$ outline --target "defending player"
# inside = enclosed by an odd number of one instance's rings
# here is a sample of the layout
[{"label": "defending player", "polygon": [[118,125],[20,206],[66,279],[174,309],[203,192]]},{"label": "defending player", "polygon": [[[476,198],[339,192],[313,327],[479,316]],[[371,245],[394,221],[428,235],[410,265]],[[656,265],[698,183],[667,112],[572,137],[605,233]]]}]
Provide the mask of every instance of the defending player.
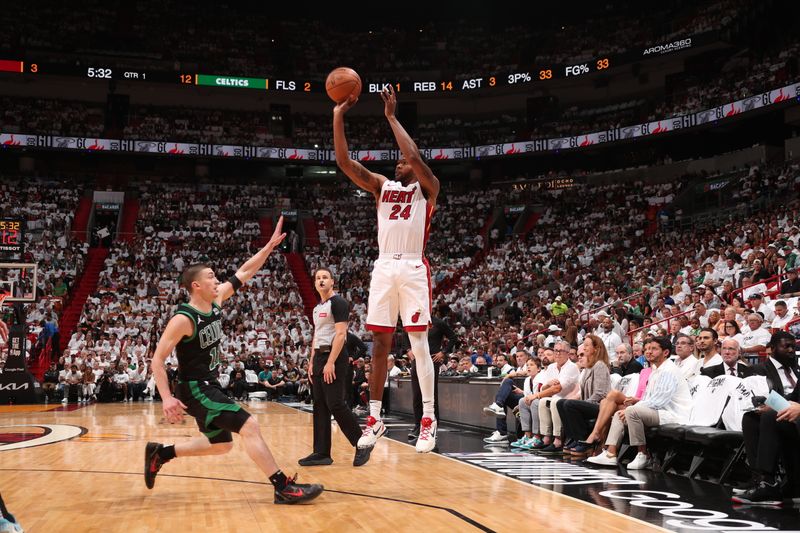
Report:
[{"label": "defending player", "polygon": [[[190,265],[181,275],[181,283],[190,294],[189,304],[181,304],[167,325],[159,341],[152,362],[153,373],[163,402],[163,413],[170,423],[181,422],[184,410],[195,419],[204,436],[167,446],[157,443],[147,443],[145,451],[145,481],[148,488],[152,489],[157,474],[163,465],[176,457],[225,454],[233,448],[232,433],[238,433],[242,438],[247,454],[268,477],[274,488],[274,502],[283,504],[310,501],[323,492],[322,485],[294,483],[296,478],[287,478],[279,468],[261,435],[258,423],[248,412],[225,395],[213,373],[219,362],[218,346],[223,335],[221,303],[229,298],[261,268],[272,251],[286,237],[282,232],[283,217],[281,217],[269,242],[243,265],[230,280],[220,284],[211,268],[204,264]],[[170,391],[164,361],[174,348],[177,352],[179,381],[175,398]]]},{"label": "defending player", "polygon": [[434,411],[434,368],[429,350],[427,332],[431,319],[431,299],[430,266],[423,254],[440,187],[439,181],[422,158],[416,145],[395,116],[396,98],[393,88],[389,85],[380,93],[385,105],[385,115],[394,134],[402,155],[395,168],[395,181],[370,171],[350,158],[344,128],[344,114],[358,101],[354,97],[335,106],[333,116],[333,131],[337,164],[356,185],[374,195],[377,203],[379,256],[373,267],[368,304],[367,328],[375,334],[370,382],[370,415],[359,442],[358,447],[372,447],[386,430],[381,418],[381,407],[389,350],[399,314],[410,340],[420,384],[423,402],[423,416],[416,448],[418,452],[429,452],[435,447],[437,427]]}]

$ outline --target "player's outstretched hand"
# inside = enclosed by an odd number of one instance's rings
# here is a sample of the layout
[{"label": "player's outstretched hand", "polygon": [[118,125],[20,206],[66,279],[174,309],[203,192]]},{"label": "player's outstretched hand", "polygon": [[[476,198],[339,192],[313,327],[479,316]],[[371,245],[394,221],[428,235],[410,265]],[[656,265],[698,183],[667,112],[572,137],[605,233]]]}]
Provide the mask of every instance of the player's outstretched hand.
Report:
[{"label": "player's outstretched hand", "polygon": [[281,216],[277,224],[269,242],[265,246],[269,254],[283,241],[286,236],[286,234],[282,232],[283,216]]},{"label": "player's outstretched hand", "polygon": [[396,103],[396,97],[394,89],[391,84],[387,84],[381,92],[381,97],[385,104],[385,114],[386,118],[391,118],[395,115]]},{"label": "player's outstretched hand", "polygon": [[334,114],[341,114],[345,113],[357,103],[359,97],[352,96],[352,94],[349,98],[337,104],[334,108]]},{"label": "player's outstretched hand", "polygon": [[4,321],[0,320],[0,337],[3,341],[7,341],[9,332],[8,327],[5,323]]},{"label": "player's outstretched hand", "polygon": [[171,424],[183,422],[184,411],[186,407],[181,401],[174,397],[170,397],[163,400],[162,404],[164,415],[168,422],[173,423]]}]

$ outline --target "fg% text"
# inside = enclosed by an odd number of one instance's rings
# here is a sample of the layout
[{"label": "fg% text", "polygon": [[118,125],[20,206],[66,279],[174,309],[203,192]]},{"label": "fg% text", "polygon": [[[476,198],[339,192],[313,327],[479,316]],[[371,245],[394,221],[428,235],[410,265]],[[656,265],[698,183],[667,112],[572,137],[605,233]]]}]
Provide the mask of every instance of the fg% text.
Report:
[{"label": "fg% text", "polygon": [[532,79],[530,73],[526,72],[522,73],[515,73],[508,75],[508,83],[511,84],[530,82]]},{"label": "fg% text", "polygon": [[565,67],[565,76],[579,76],[590,72],[589,65],[585,63],[583,64],[573,65]]}]

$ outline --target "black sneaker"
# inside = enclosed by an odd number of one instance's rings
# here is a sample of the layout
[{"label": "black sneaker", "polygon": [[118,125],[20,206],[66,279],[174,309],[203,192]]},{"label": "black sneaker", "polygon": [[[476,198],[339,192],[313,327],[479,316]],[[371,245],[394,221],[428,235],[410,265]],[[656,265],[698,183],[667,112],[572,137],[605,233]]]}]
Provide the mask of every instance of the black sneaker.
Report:
[{"label": "black sneaker", "polygon": [[731,498],[733,502],[752,505],[775,506],[780,506],[783,502],[783,497],[778,483],[771,484],[761,481],[758,486],[747,492],[741,495],[735,495]]},{"label": "black sneaker", "polygon": [[746,484],[737,488],[733,488],[731,492],[733,496],[741,496],[755,489],[759,486],[759,480],[755,480]]},{"label": "black sneaker", "polygon": [[356,447],[355,456],[354,455],[353,466],[357,467],[361,466],[367,463],[370,457],[371,452],[375,447],[368,447],[362,448]]},{"label": "black sneaker", "polygon": [[308,456],[299,460],[298,463],[301,466],[316,466],[329,465],[333,463],[332,457],[314,453],[313,453]]},{"label": "black sneaker", "polygon": [[311,501],[320,495],[324,490],[322,485],[318,484],[300,484],[296,483],[297,475],[287,479],[287,483],[284,488],[280,491],[276,489],[274,493],[274,504],[293,504]]},{"label": "black sneaker", "polygon": [[552,455],[561,454],[563,450],[562,446],[558,446],[558,447],[551,443],[545,447],[536,449],[535,451],[541,454],[546,455]]},{"label": "black sneaker", "polygon": [[409,440],[415,440],[419,437],[420,428],[419,426],[415,426],[412,431],[409,432],[407,436],[408,441]]},{"label": "black sneaker", "polygon": [[161,443],[148,442],[145,449],[145,457],[144,472],[145,482],[148,489],[152,489],[154,485],[156,476],[165,463],[160,457],[158,451],[164,447]]}]

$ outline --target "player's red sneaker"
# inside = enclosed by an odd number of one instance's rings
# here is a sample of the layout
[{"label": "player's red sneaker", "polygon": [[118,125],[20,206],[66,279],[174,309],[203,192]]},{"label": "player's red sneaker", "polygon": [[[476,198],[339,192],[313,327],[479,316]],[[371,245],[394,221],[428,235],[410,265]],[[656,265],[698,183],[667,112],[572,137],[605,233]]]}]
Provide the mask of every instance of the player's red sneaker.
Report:
[{"label": "player's red sneaker", "polygon": [[386,431],[385,425],[382,420],[377,420],[371,416],[367,416],[367,423],[357,444],[357,448],[369,448],[374,447],[377,441]]},{"label": "player's red sneaker", "polygon": [[296,483],[297,475],[287,479],[287,483],[284,488],[280,491],[276,489],[274,495],[274,504],[292,504],[311,501],[320,495],[324,489],[322,485],[318,484],[302,484]]},{"label": "player's red sneaker", "polygon": [[144,472],[145,482],[148,489],[152,489],[153,488],[156,476],[165,463],[159,456],[158,451],[164,446],[160,443],[148,442],[145,449],[145,457]]},{"label": "player's red sneaker", "polygon": [[431,452],[436,446],[436,439],[438,427],[438,424],[436,420],[429,417],[423,417],[421,420],[420,433],[415,446],[417,452],[424,453]]}]

